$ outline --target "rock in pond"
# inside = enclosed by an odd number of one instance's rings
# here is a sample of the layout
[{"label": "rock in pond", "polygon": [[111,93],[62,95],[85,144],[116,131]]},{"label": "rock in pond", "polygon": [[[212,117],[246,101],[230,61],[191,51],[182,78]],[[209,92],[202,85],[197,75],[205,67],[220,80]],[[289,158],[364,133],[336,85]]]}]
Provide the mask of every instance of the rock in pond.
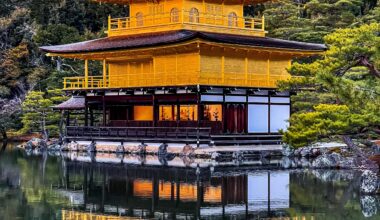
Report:
[{"label": "rock in pond", "polygon": [[189,146],[188,144],[184,146],[182,151],[182,155],[185,156],[190,156],[194,154],[195,148],[193,148],[190,144]]},{"label": "rock in pond", "polygon": [[73,141],[67,144],[67,146],[68,150],[73,151],[79,151],[79,144],[77,142]]},{"label": "rock in pond", "polygon": [[93,140],[86,148],[87,152],[96,152],[96,144]]},{"label": "rock in pond", "polygon": [[282,154],[287,157],[293,157],[294,155],[294,150],[289,146],[284,146],[282,150]]},{"label": "rock in pond", "polygon": [[375,172],[369,170],[365,170],[362,174],[361,177],[361,181],[360,188],[361,192],[367,194],[376,193],[378,189],[378,178]]},{"label": "rock in pond", "polygon": [[37,138],[33,138],[27,142],[25,146],[25,149],[31,150],[36,149],[46,149],[47,147],[47,142],[45,140]]},{"label": "rock in pond", "polygon": [[368,218],[369,217],[375,216],[377,213],[377,205],[376,199],[375,197],[366,195],[360,198],[360,202],[362,211],[364,217]]},{"label": "rock in pond", "polygon": [[343,158],[340,154],[334,153],[330,154],[324,154],[319,156],[312,162],[311,166],[314,168],[335,168],[339,166],[340,161],[344,160],[343,159]]}]

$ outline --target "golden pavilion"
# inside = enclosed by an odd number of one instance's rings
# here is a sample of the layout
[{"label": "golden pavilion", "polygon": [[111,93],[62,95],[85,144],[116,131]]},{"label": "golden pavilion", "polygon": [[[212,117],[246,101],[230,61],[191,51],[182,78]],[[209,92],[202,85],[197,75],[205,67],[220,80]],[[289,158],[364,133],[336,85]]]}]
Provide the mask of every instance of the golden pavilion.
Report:
[{"label": "golden pavilion", "polygon": [[[63,45],[40,47],[48,56],[84,60],[84,76],[64,78],[63,89],[74,97],[54,108],[67,112],[66,135],[67,140],[106,140],[156,142],[177,142],[213,144],[241,144],[270,143],[270,139],[259,142],[258,138],[276,136],[281,129],[286,129],[290,112],[290,93],[276,90],[276,81],[291,78],[286,69],[291,65],[291,59],[325,53],[325,45],[266,38],[265,17],[244,17],[243,10],[244,6],[265,2],[266,0],[237,1],[233,0],[160,0],[156,1],[144,0],[95,0],[96,2],[129,5],[129,17],[119,18],[108,17],[107,37],[99,39]],[[99,62],[102,66],[102,74],[93,74],[88,62]],[[70,112],[74,112],[82,111],[83,123],[70,120]]]}]

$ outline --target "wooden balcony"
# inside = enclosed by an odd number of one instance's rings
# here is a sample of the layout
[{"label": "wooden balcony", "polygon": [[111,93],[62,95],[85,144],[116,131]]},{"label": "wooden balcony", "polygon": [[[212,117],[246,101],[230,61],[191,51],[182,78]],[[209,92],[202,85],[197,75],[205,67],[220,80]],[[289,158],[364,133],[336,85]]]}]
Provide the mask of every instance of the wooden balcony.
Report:
[{"label": "wooden balcony", "polygon": [[155,14],[154,15],[138,16],[119,18],[113,18],[109,17],[108,22],[108,36],[118,36],[167,31],[179,30],[183,29],[219,33],[223,33],[253,36],[265,36],[265,21],[264,17],[259,18],[218,15],[198,12],[196,13],[185,10],[179,10],[175,12]]},{"label": "wooden balcony", "polygon": [[289,79],[291,76],[287,74],[280,75],[247,73],[211,73],[202,72],[195,74],[190,73],[176,74],[172,74],[170,77],[159,73],[126,74],[120,75],[114,75],[103,78],[103,76],[88,76],[88,80],[86,77],[68,77],[64,78],[64,90],[90,89],[113,88],[124,88],[147,87],[174,86],[204,85],[217,86],[233,86],[248,87],[271,88],[277,88],[276,81]]}]

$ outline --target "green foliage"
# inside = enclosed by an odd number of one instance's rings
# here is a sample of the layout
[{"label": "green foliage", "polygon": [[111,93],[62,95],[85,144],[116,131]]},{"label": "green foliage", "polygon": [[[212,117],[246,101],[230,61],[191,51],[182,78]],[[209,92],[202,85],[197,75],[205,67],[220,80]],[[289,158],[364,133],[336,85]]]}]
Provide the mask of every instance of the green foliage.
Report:
[{"label": "green foliage", "polygon": [[301,147],[318,140],[321,138],[331,137],[335,135],[347,134],[349,132],[353,132],[355,128],[368,126],[369,115],[364,115],[352,113],[346,105],[326,104],[320,104],[314,107],[314,111],[308,112],[302,112],[293,114],[290,120],[291,125],[287,132],[284,135],[284,141],[294,147]]},{"label": "green foliage", "polygon": [[68,99],[63,95],[62,91],[58,89],[54,90],[48,90],[46,93],[42,92],[32,91],[27,95],[25,100],[22,105],[23,111],[22,121],[23,125],[21,132],[24,133],[36,132],[40,132],[47,138],[49,135],[56,136],[59,134],[59,128],[58,126],[60,118],[60,113],[53,111],[52,106],[60,103]]},{"label": "green foliage", "polygon": [[64,24],[51,24],[53,25],[49,25],[45,28],[39,30],[34,38],[34,41],[39,45],[56,45],[65,44],[82,41],[84,40],[80,35],[77,29],[73,27],[68,26]]},{"label": "green foliage", "polygon": [[266,16],[267,28],[270,36],[275,37],[293,40],[297,40],[309,42],[323,42],[323,37],[339,28],[353,27],[364,22],[368,23],[379,22],[378,9],[376,8],[377,0],[319,0],[287,0],[279,2],[274,1],[265,5],[264,15]]},{"label": "green foliage", "polygon": [[373,138],[379,136],[380,120],[380,75],[378,75],[380,48],[380,24],[375,23],[354,28],[341,29],[326,36],[325,40],[329,47],[324,58],[311,63],[296,63],[288,70],[294,75],[301,76],[279,83],[282,89],[297,90],[298,94],[292,97],[294,114],[290,117],[290,129],[284,133],[284,141],[295,147],[299,147],[326,137],[347,134],[359,138]]}]

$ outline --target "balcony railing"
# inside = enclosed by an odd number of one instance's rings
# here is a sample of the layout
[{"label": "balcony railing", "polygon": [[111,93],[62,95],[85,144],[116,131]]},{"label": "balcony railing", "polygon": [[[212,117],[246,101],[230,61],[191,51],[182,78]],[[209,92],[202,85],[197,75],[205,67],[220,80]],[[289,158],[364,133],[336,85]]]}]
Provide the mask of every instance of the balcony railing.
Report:
[{"label": "balcony railing", "polygon": [[65,77],[64,80],[64,89],[75,89],[94,88],[107,88],[107,81],[108,80],[104,81],[103,76],[89,76],[87,80],[86,79],[85,77]]},{"label": "balcony railing", "polygon": [[68,90],[77,89],[117,88],[129,88],[142,87],[165,86],[178,86],[197,85],[230,86],[255,87],[272,88],[277,88],[276,81],[289,79],[291,76],[285,73],[280,75],[270,74],[240,73],[224,73],[208,72],[188,73],[183,73],[170,74],[162,73],[121,74],[108,76],[105,83],[102,76],[89,76],[87,81],[84,77],[69,77],[64,79],[64,89]]},{"label": "balcony railing", "polygon": [[109,17],[108,24],[108,36],[116,36],[143,33],[184,29],[225,33],[233,33],[237,34],[261,36],[265,35],[265,21],[264,17],[259,18],[245,17],[239,17],[235,15],[219,15],[204,13],[196,13],[185,10],[180,10],[174,13],[163,13],[141,16],[135,16],[120,18],[113,18]]},{"label": "balcony railing", "polygon": [[163,142],[161,141],[170,142],[195,142],[200,141],[204,142],[209,143],[211,136],[211,128],[187,127],[96,127],[86,126],[82,127],[76,126],[67,126],[66,129],[66,134],[67,138],[72,139],[85,139],[94,140],[98,139],[109,140],[120,140],[152,142]]}]

